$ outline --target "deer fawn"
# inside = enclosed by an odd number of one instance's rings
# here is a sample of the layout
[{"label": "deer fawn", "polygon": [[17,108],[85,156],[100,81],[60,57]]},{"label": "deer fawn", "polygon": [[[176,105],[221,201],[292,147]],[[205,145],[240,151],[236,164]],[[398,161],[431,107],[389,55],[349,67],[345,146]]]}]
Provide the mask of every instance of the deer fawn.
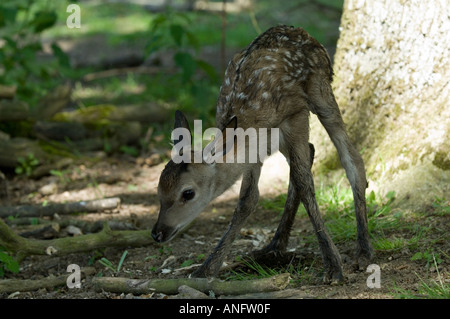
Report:
[{"label": "deer fawn", "polygon": [[[330,58],[323,46],[303,29],[277,25],[257,37],[246,49],[235,55],[228,65],[218,99],[216,113],[216,125],[223,133],[223,144],[231,139],[225,128],[279,128],[279,149],[286,159],[290,168],[288,193],[282,218],[272,241],[260,251],[256,252],[259,257],[268,254],[282,254],[286,249],[290,232],[300,201],[304,205],[315,230],[318,240],[325,270],[324,282],[334,282],[343,280],[341,259],[338,251],[326,229],[316,201],[311,167],[315,149],[309,142],[309,112],[316,114],[336,147],[341,161],[351,185],[354,199],[357,225],[357,242],[356,261],[366,261],[372,259],[372,249],[369,238],[365,198],[366,180],[364,164],[361,157],[348,138],[341,115],[330,85],[333,74]],[[158,189],[161,207],[158,219],[152,231],[153,238],[159,243],[172,239],[178,231],[188,224],[215,198],[221,194],[242,177],[242,182],[237,206],[228,228],[213,252],[201,266],[192,275],[196,277],[216,276],[224,259],[247,217],[255,210],[259,197],[258,182],[263,161],[239,163],[218,163],[176,163],[171,159],[161,173]],[[175,128],[190,128],[182,112],[177,111],[175,115]],[[224,157],[230,152],[236,153],[236,147],[222,147]],[[174,139],[175,144],[181,140]]]}]

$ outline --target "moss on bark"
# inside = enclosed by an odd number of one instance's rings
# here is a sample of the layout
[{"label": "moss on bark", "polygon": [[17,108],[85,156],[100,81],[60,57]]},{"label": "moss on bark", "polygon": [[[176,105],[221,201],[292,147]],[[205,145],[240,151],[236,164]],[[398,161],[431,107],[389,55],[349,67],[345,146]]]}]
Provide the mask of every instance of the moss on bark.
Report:
[{"label": "moss on bark", "polygon": [[[429,176],[440,176],[433,180],[426,178],[422,182],[440,185],[429,195],[430,199],[436,196],[444,197],[449,195],[450,131],[450,109],[449,105],[450,79],[450,37],[449,8],[441,1],[402,1],[398,0],[366,1],[345,0],[340,30],[340,36],[335,57],[333,88],[351,139],[363,155],[369,180],[381,191],[395,190],[399,195],[414,201],[412,185],[401,185],[400,181],[408,181],[404,174],[415,174],[419,171],[437,171]],[[319,150],[315,165],[320,172],[330,168],[336,153],[315,119],[312,124],[312,143],[325,145],[325,150]],[[421,188],[420,181],[413,186]]]}]

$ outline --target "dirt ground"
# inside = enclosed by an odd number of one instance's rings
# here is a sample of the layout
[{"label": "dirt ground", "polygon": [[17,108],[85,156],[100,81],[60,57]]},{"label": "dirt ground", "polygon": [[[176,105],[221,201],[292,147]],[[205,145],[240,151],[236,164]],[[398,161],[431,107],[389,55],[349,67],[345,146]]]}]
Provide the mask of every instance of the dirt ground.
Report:
[{"label": "dirt ground", "polygon": [[[160,173],[164,165],[146,166],[128,158],[105,159],[95,164],[78,164],[66,169],[63,177],[49,176],[36,180],[21,178],[9,179],[7,197],[4,190],[0,199],[0,205],[39,204],[45,202],[67,202],[117,196],[121,199],[121,207],[111,212],[81,214],[59,217],[63,219],[82,220],[88,222],[118,220],[131,224],[137,229],[148,229],[148,235],[157,218],[159,207],[156,191]],[[236,204],[239,187],[238,183],[210,204],[188,229],[171,241],[163,244],[153,243],[145,247],[130,248],[119,273],[114,273],[97,261],[103,257],[117,265],[125,249],[111,248],[59,257],[41,256],[31,256],[22,261],[19,274],[5,273],[5,278],[31,280],[67,274],[66,269],[69,264],[76,264],[82,267],[95,267],[97,275],[136,278],[173,278],[187,276],[191,270],[179,270],[184,267],[200,263],[208,256],[226,229]],[[395,287],[415,291],[419,288],[421,278],[433,278],[437,275],[432,266],[426,269],[424,262],[411,261],[412,252],[407,249],[393,253],[376,252],[374,263],[381,267],[381,288],[369,289],[367,285],[368,272],[352,270],[349,261],[353,253],[353,245],[337,245],[344,262],[346,280],[344,284],[333,286],[321,284],[321,261],[317,245],[303,242],[302,238],[312,233],[312,228],[307,218],[297,218],[292,233],[289,249],[294,249],[298,257],[291,260],[291,265],[308,275],[307,279],[294,275],[288,288],[298,289],[305,298],[396,298]],[[268,210],[259,205],[256,212],[249,218],[240,236],[233,244],[232,252],[226,261],[229,265],[235,263],[235,256],[242,256],[256,248],[261,248],[270,240],[276,229],[280,217],[279,213]],[[81,282],[81,289],[72,289],[62,286],[51,289],[42,288],[34,291],[0,294],[0,298],[46,299],[93,298],[168,298],[160,294],[136,296],[95,291],[91,283],[93,276],[89,276]],[[281,155],[270,159],[265,165],[260,183],[261,198],[270,198],[286,190],[287,167]],[[450,245],[448,241],[439,242],[441,252],[450,253]],[[448,260],[440,264],[440,274],[449,273]],[[223,270],[219,276],[224,279],[233,274],[230,270]],[[449,223],[444,217],[437,217],[436,223]],[[242,266],[234,271],[251,271]],[[14,230],[20,233],[23,229],[15,225]],[[62,228],[60,236],[67,236]],[[54,217],[48,219],[58,220]]]}]

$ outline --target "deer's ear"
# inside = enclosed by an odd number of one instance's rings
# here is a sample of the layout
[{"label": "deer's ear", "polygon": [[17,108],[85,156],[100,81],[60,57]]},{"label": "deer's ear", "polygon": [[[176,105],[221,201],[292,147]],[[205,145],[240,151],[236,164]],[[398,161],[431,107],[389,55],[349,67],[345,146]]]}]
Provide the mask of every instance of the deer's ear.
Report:
[{"label": "deer's ear", "polygon": [[235,116],[233,116],[230,120],[226,126],[226,128],[232,128],[234,131],[237,127],[237,117]]},{"label": "deer's ear", "polygon": [[[237,127],[237,118],[233,117],[221,132],[217,127],[214,130],[215,139],[206,146],[203,151],[203,158],[204,162],[208,164],[223,163],[228,152],[234,149],[235,135],[235,131]],[[209,129],[205,133],[207,133]]]},{"label": "deer's ear", "polygon": [[[191,142],[192,140],[192,134],[187,120],[185,116],[181,111],[177,110],[176,109],[175,115],[174,130],[180,129],[181,128],[185,129],[189,132],[190,140]],[[184,134],[178,134],[179,138],[175,139],[173,139],[173,144],[175,145],[180,142],[183,138]]]},{"label": "deer's ear", "polygon": [[222,131],[222,141],[221,139],[222,144],[220,150],[222,152],[222,156],[224,156],[229,152],[234,149],[235,137],[235,131],[237,127],[237,118],[235,115],[228,123],[224,129]]}]

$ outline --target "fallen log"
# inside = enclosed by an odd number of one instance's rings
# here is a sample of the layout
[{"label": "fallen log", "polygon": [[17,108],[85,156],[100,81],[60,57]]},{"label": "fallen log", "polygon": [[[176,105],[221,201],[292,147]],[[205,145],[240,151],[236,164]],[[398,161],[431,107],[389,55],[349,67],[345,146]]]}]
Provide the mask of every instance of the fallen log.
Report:
[{"label": "fallen log", "polygon": [[15,95],[17,90],[17,86],[15,85],[0,85],[0,98],[12,99]]},{"label": "fallen log", "polygon": [[219,299],[315,299],[310,295],[306,294],[306,292],[302,290],[298,289],[286,289],[284,290],[267,292],[263,292],[249,293],[238,295],[234,295],[220,296]]},{"label": "fallen log", "polygon": [[50,224],[42,226],[34,227],[33,226],[34,229],[26,231],[20,233],[20,236],[27,238],[44,239],[55,238],[59,234],[60,228],[59,224],[57,223],[52,223]]},{"label": "fallen log", "polygon": [[208,294],[211,290],[216,295],[238,295],[250,293],[275,291],[284,289],[289,283],[290,277],[290,273],[285,273],[267,278],[253,280],[235,281],[224,281],[216,279],[200,278],[153,279],[132,279],[120,277],[109,277],[93,278],[92,282],[96,291],[105,291],[117,293],[148,294],[153,292],[162,293],[169,295],[177,294],[179,287],[184,285]]},{"label": "fallen log", "polygon": [[11,216],[16,217],[33,217],[52,216],[56,213],[60,215],[85,212],[94,212],[108,210],[117,208],[120,204],[120,198],[116,197],[108,198],[96,200],[74,202],[68,203],[55,203],[44,206],[38,205],[24,205],[9,207],[0,207],[0,218],[3,218]]},{"label": "fallen log", "polygon": [[136,67],[131,67],[112,69],[86,74],[83,78],[83,81],[88,82],[95,80],[111,77],[115,77],[122,76],[126,75],[130,73],[135,74],[149,74],[153,75],[161,73],[166,74],[172,74],[176,73],[176,69],[174,68],[149,67],[142,66]]},{"label": "fallen log", "polygon": [[38,121],[33,125],[33,130],[37,137],[42,138],[60,141],[64,141],[69,138],[71,141],[82,140],[88,136],[88,131],[83,124],[75,122],[52,122]]},{"label": "fallen log", "polygon": [[155,103],[149,103],[141,105],[132,105],[117,107],[114,105],[107,104],[95,105],[72,111],[60,112],[53,117],[53,121],[74,122],[99,126],[108,124],[108,121],[123,123],[137,121],[143,123],[161,123],[168,119],[169,115],[169,110],[163,105]]},{"label": "fallen log", "polygon": [[73,163],[73,159],[71,158],[65,158],[57,159],[55,158],[53,162],[47,164],[43,164],[37,167],[31,172],[30,177],[36,179],[46,175],[49,175],[51,170],[61,170],[65,168]]},{"label": "fallen log", "polygon": [[43,151],[38,142],[25,138],[21,138],[17,137],[15,138],[11,138],[7,140],[0,140],[0,167],[4,167],[15,168],[18,164],[18,157],[26,158],[30,154],[32,154],[34,158],[38,159],[40,163],[47,162],[52,156]]},{"label": "fallen log", "polygon": [[[70,276],[70,272],[68,274],[55,277],[55,276],[48,277],[41,279],[32,280],[28,279],[27,280],[11,279],[4,279],[0,281],[0,293],[4,293],[23,292],[36,290],[44,288],[49,289],[60,286],[66,285],[68,276]],[[87,276],[95,274],[96,270],[92,267],[87,267],[80,270],[81,274],[81,279],[83,279]]]},{"label": "fallen log", "polygon": [[39,100],[37,104],[32,110],[31,114],[34,119],[39,120],[48,119],[60,111],[65,108],[70,101],[72,92],[70,85],[60,85],[48,93],[41,99]]},{"label": "fallen log", "polygon": [[59,256],[95,250],[107,247],[116,247],[120,248],[129,247],[139,247],[149,245],[155,243],[148,230],[130,231],[112,231],[106,223],[103,230],[98,233],[47,240],[36,240],[24,238],[18,235],[0,219],[0,244],[5,250],[16,254],[15,258],[19,261],[28,256],[33,255],[46,255]]},{"label": "fallen log", "polygon": [[[41,99],[34,108],[30,109],[27,103],[14,99],[10,100],[0,99],[0,121],[19,121],[32,119],[41,120],[50,118],[55,114],[60,111],[70,102],[71,94],[71,88],[67,85],[62,85],[57,87]],[[15,89],[12,87],[4,87],[0,86],[0,95],[4,94],[8,95],[15,94]]]},{"label": "fallen log", "polygon": [[13,100],[6,100],[2,99],[4,100],[0,100],[0,122],[5,121],[19,121],[28,119],[29,115],[29,107],[27,103],[21,101]]},{"label": "fallen log", "polygon": [[178,288],[178,292],[179,292],[177,295],[169,296],[169,299],[211,299],[213,298],[209,296],[204,293],[193,288],[185,285],[183,285]]},{"label": "fallen log", "polygon": [[[70,219],[65,219],[57,222],[61,230],[72,225],[73,226],[80,228],[83,234],[92,233],[96,233],[102,230],[105,223],[107,223],[111,230],[136,230],[136,227],[131,223],[123,221],[114,220],[104,221],[100,220],[93,222],[86,221],[82,220]],[[10,226],[14,225],[16,227],[18,226],[27,227],[31,225],[36,225],[45,226],[56,223],[53,221],[51,221],[34,217],[26,217],[22,218],[5,219],[5,223]],[[21,236],[26,237],[22,233]]]}]

